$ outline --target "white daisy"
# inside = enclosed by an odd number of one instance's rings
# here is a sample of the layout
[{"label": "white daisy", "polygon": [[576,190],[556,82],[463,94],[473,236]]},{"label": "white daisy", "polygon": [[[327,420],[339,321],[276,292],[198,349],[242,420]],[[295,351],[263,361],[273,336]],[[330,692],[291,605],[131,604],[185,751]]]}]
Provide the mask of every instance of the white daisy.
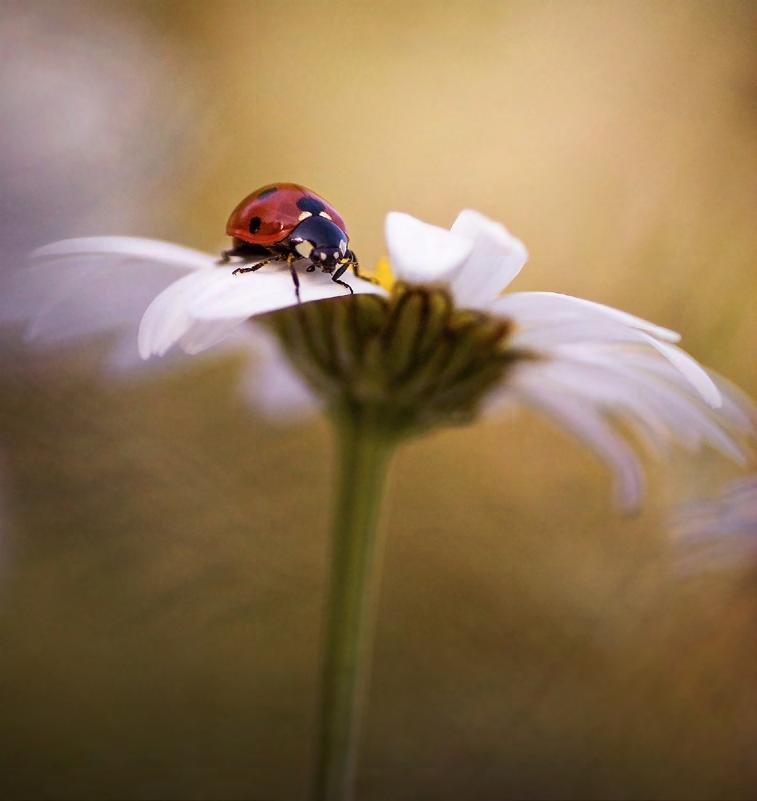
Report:
[{"label": "white daisy", "polygon": [[[404,420],[417,417],[418,428],[463,410],[465,420],[483,404],[492,412],[512,402],[541,411],[591,448],[613,470],[619,504],[630,509],[643,495],[643,472],[628,436],[631,431],[655,455],[663,455],[675,443],[692,450],[706,445],[741,463],[745,458],[741,440],[753,431],[754,414],[750,402],[722,379],[710,373],[674,344],[680,335],[624,312],[590,301],[550,292],[502,293],[528,260],[525,246],[499,224],[472,210],[462,211],[449,230],[429,225],[401,212],[387,215],[386,237],[394,278],[410,291],[401,302],[381,288],[348,274],[344,276],[356,293],[377,296],[384,316],[366,336],[352,337],[364,325],[360,318],[341,319],[339,331],[320,329],[326,307],[343,316],[345,305],[312,303],[343,296],[345,291],[324,273],[303,273],[298,330],[288,323],[277,329],[300,375],[284,364],[277,341],[244,323],[255,316],[297,305],[289,272],[273,265],[247,275],[232,275],[233,266],[217,266],[217,257],[162,242],[118,237],[68,240],[35,251],[33,268],[18,280],[0,310],[0,318],[31,318],[27,332],[31,338],[60,340],[120,327],[125,333],[115,340],[113,359],[117,365],[132,365],[138,352],[142,357],[163,356],[176,347],[192,355],[224,342],[242,343],[265,357],[264,380],[251,374],[245,381],[251,396],[269,410],[301,409],[319,395],[347,398],[350,403],[380,403],[382,416]],[[423,307],[446,298],[453,307],[430,317],[412,312],[411,297]],[[417,344],[433,336],[437,322],[447,351]],[[369,320],[373,307],[355,298],[357,313]],[[319,353],[317,339],[325,330],[332,352]],[[437,416],[418,416],[413,406],[427,405]],[[134,336],[135,322],[143,309],[138,338]]]}]

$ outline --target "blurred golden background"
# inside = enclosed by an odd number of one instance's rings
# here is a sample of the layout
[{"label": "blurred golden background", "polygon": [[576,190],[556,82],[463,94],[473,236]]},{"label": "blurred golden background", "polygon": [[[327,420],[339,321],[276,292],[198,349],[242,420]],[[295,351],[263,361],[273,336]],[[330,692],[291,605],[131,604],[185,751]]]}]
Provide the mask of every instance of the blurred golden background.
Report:
[{"label": "blurred golden background", "polygon": [[[394,208],[446,226],[461,207],[474,207],[507,224],[529,247],[532,259],[513,288],[556,290],[610,303],[684,332],[690,352],[757,396],[756,53],[757,6],[751,2],[545,2],[185,2],[4,2],[0,4],[3,218],[3,271],[19,270],[23,251],[59,237],[111,233],[153,236],[213,251],[220,248],[227,214],[243,195],[271,180],[299,181],[328,198],[347,219],[355,249],[367,265],[383,255],[383,215]],[[310,760],[320,612],[324,590],[332,452],[328,429],[321,420],[277,425],[254,414],[234,388],[241,360],[227,357],[118,382],[93,370],[100,343],[64,350],[30,350],[7,328],[0,347],[1,508],[5,516],[0,555],[0,795],[7,798],[305,800]],[[378,636],[359,781],[360,801],[498,801],[513,798],[753,798],[757,790],[755,739],[757,592],[754,572],[680,574],[666,528],[666,505],[710,486],[727,473],[713,457],[650,468],[650,501],[643,516],[620,520],[610,505],[607,476],[592,456],[534,416],[524,414],[436,435],[405,447],[393,468]]]}]

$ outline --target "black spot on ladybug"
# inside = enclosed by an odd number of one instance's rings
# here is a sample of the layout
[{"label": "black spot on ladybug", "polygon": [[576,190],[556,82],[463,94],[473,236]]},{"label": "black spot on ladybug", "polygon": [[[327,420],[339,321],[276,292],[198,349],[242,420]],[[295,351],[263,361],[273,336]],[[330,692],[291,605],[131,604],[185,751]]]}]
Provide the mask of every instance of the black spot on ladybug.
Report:
[{"label": "black spot on ladybug", "polygon": [[258,194],[258,199],[264,198],[278,191],[278,187],[274,186],[266,189]]},{"label": "black spot on ladybug", "polygon": [[252,217],[249,223],[249,231],[253,234],[257,233],[260,228],[262,221],[260,217],[256,216]]},{"label": "black spot on ladybug", "polygon": [[297,200],[296,206],[302,211],[309,212],[315,216],[325,209],[325,205],[318,199],[309,196],[305,196]]}]

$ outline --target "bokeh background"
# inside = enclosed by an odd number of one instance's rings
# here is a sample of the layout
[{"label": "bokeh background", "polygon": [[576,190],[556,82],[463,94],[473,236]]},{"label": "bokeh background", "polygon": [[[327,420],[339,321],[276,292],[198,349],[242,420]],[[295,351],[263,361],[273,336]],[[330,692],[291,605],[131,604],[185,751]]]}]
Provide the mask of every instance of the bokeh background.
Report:
[{"label": "bokeh background", "polygon": [[[0,3],[2,270],[10,275],[30,247],[66,236],[114,233],[154,236],[216,251],[231,207],[257,185],[279,180],[303,182],[331,200],[348,219],[355,248],[366,264],[382,256],[383,214],[394,208],[446,225],[461,207],[473,207],[505,222],[531,249],[531,261],[514,288],[556,290],[611,303],[684,332],[687,349],[756,395],[757,9],[753,2],[520,1],[516,2],[35,2]],[[241,361],[233,355],[117,381],[96,371],[100,342],[34,351],[6,327],[0,348],[0,511],[0,796],[35,799],[236,799],[305,801],[310,761],[320,616],[325,580],[332,447],[323,420],[276,423],[252,411],[235,389]],[[712,454],[650,467],[651,498],[642,516],[623,520],[612,510],[604,469],[562,433],[526,413],[428,437],[405,448],[394,465],[386,523],[388,547],[359,785],[360,801],[503,801],[507,799],[747,799],[755,796],[757,579],[754,569],[681,572],[666,524],[669,505],[712,489],[729,474]]]}]

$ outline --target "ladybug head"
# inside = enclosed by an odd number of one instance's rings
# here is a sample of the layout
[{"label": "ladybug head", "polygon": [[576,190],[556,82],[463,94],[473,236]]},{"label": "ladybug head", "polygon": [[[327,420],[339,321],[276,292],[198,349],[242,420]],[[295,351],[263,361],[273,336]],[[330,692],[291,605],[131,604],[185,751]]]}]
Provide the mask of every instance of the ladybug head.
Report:
[{"label": "ladybug head", "polygon": [[330,272],[347,253],[348,237],[335,223],[321,216],[313,216],[305,219],[295,228],[290,237],[290,241],[295,250],[302,256],[309,259],[314,265],[319,266]]},{"label": "ladybug head", "polygon": [[[332,247],[321,247],[319,248],[314,248],[309,258],[312,263],[323,268],[329,272],[335,268],[340,260],[346,254],[339,249],[334,250]],[[345,245],[345,253],[346,251],[346,243]]]}]

